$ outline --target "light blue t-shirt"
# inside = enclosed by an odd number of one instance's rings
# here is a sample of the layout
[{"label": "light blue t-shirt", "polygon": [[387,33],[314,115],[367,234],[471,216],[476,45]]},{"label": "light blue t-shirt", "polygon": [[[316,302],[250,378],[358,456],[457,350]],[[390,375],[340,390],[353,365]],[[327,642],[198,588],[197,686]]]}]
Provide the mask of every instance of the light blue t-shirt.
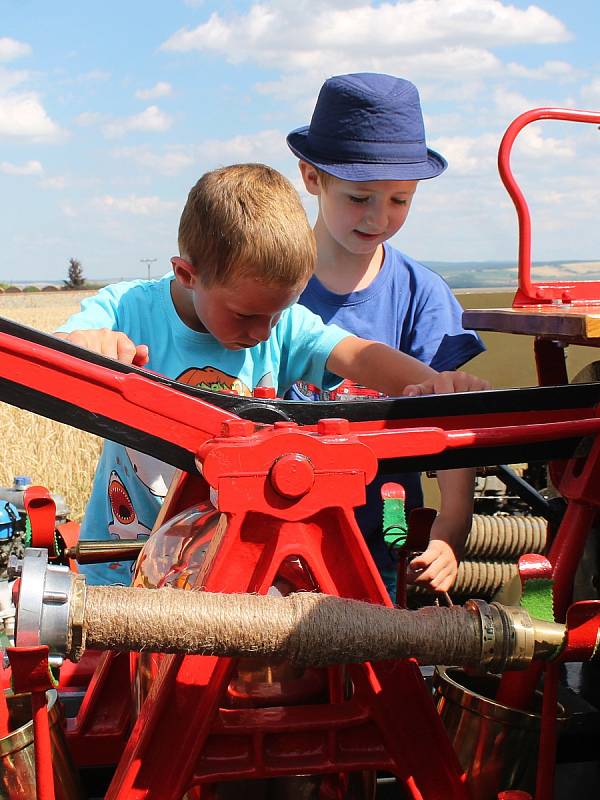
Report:
[{"label": "light blue t-shirt", "polygon": [[[170,287],[173,276],[167,275],[158,280],[125,282],[109,286],[82,302],[80,311],[72,316],[59,330],[66,333],[76,330],[107,328],[125,333],[134,343],[148,345],[150,359],[147,368],[175,380],[206,389],[229,390],[248,397],[256,387],[274,387],[281,397],[296,380],[303,380],[330,389],[339,383],[339,378],[326,371],[326,362],[333,348],[349,334],[335,325],[325,325],[319,317],[298,304],[284,310],[267,341],[250,348],[236,351],[226,350],[211,334],[197,332],[186,326],[178,316],[171,298]],[[174,468],[149,456],[109,441],[105,441],[81,529],[81,539],[140,538],[149,535],[174,473]],[[131,583],[131,562],[82,566],[89,584]]]}]

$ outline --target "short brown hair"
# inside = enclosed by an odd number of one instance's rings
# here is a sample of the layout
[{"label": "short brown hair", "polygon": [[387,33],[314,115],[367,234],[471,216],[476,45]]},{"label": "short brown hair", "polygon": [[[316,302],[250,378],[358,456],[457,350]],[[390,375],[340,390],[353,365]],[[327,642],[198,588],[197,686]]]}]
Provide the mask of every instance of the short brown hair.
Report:
[{"label": "short brown hair", "polygon": [[312,165],[316,172],[319,178],[320,184],[322,188],[326,189],[331,183],[334,178],[331,174],[325,172],[316,166]]},{"label": "short brown hair", "polygon": [[253,276],[268,285],[293,286],[306,282],[314,270],[316,253],[314,237],[298,194],[289,181],[277,171],[263,164],[238,164],[217,169],[203,175],[190,192],[180,220],[178,239],[180,254],[189,261],[196,271],[203,285],[226,284],[232,277]]}]

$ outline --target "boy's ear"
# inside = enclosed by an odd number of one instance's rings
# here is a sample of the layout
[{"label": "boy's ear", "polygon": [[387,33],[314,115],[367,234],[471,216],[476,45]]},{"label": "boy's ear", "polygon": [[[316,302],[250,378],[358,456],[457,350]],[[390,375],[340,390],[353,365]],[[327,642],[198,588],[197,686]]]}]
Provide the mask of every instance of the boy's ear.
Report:
[{"label": "boy's ear", "polygon": [[191,264],[182,258],[177,257],[172,259],[173,271],[177,282],[186,289],[191,288],[196,277],[195,271]]},{"label": "boy's ear", "polygon": [[305,187],[308,193],[315,196],[319,196],[322,189],[318,173],[315,167],[308,163],[301,160],[299,166]]}]

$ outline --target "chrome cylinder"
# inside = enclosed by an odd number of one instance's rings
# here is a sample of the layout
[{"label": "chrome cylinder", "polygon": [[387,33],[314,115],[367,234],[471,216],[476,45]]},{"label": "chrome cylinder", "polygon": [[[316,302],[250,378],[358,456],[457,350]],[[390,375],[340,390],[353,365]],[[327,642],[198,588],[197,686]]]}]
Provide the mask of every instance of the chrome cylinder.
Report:
[{"label": "chrome cylinder", "polygon": [[[534,713],[518,710],[497,703],[495,699],[500,679],[495,675],[471,675],[457,668],[437,667],[433,677],[436,706],[464,771],[472,800],[489,800],[498,796],[499,792],[512,789],[534,792],[540,729],[541,694],[537,692]],[[564,724],[566,718],[564,708],[559,705],[559,724]]]},{"label": "chrome cylinder", "polygon": [[[27,694],[13,695],[9,690],[5,690],[9,713],[11,732],[0,740],[0,800],[31,800],[36,797],[36,779],[33,728],[31,705],[31,696]],[[63,732],[60,707],[55,689],[47,692],[55,794],[56,800],[81,800],[83,796],[69,753]]]}]

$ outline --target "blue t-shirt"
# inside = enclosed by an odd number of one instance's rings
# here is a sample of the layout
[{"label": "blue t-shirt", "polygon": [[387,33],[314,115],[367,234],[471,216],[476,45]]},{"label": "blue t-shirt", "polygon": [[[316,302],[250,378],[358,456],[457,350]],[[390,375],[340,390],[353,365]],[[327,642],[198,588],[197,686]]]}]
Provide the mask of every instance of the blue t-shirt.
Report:
[{"label": "blue t-shirt", "polygon": [[[281,396],[298,378],[331,389],[340,379],[326,371],[326,363],[332,349],[349,334],[335,325],[325,325],[319,317],[298,304],[285,309],[267,341],[250,348],[236,351],[226,350],[211,334],[197,332],[186,326],[178,316],[171,298],[170,287],[173,276],[168,275],[158,280],[126,282],[109,286],[82,302],[80,311],[72,316],[59,330],[66,333],[75,330],[106,328],[123,332],[135,343],[149,345],[148,368],[169,378],[206,389],[234,391],[241,395],[251,395],[254,388],[261,386],[274,387]],[[81,527],[81,539],[130,538],[145,537],[150,533],[174,472],[174,468],[147,455],[106,440],[97,468],[90,498]],[[131,583],[130,563],[117,562],[82,567],[90,584]]]},{"label": "blue t-shirt", "polygon": [[[334,323],[362,338],[381,342],[410,355],[440,371],[457,369],[485,349],[478,333],[462,328],[462,308],[441,276],[385,243],[382,267],[368,287],[348,294],[339,294],[329,291],[314,275],[298,301],[321,317],[325,323]],[[367,487],[367,504],[356,510],[356,517],[375,561],[391,593],[395,590],[395,565],[383,541],[381,487],[387,480],[402,483],[406,491],[406,511],[422,506],[423,500],[419,474],[403,474],[379,476]],[[296,383],[287,395],[289,399],[310,400],[360,396],[363,392],[345,382],[334,393],[322,391],[308,382]]]}]

